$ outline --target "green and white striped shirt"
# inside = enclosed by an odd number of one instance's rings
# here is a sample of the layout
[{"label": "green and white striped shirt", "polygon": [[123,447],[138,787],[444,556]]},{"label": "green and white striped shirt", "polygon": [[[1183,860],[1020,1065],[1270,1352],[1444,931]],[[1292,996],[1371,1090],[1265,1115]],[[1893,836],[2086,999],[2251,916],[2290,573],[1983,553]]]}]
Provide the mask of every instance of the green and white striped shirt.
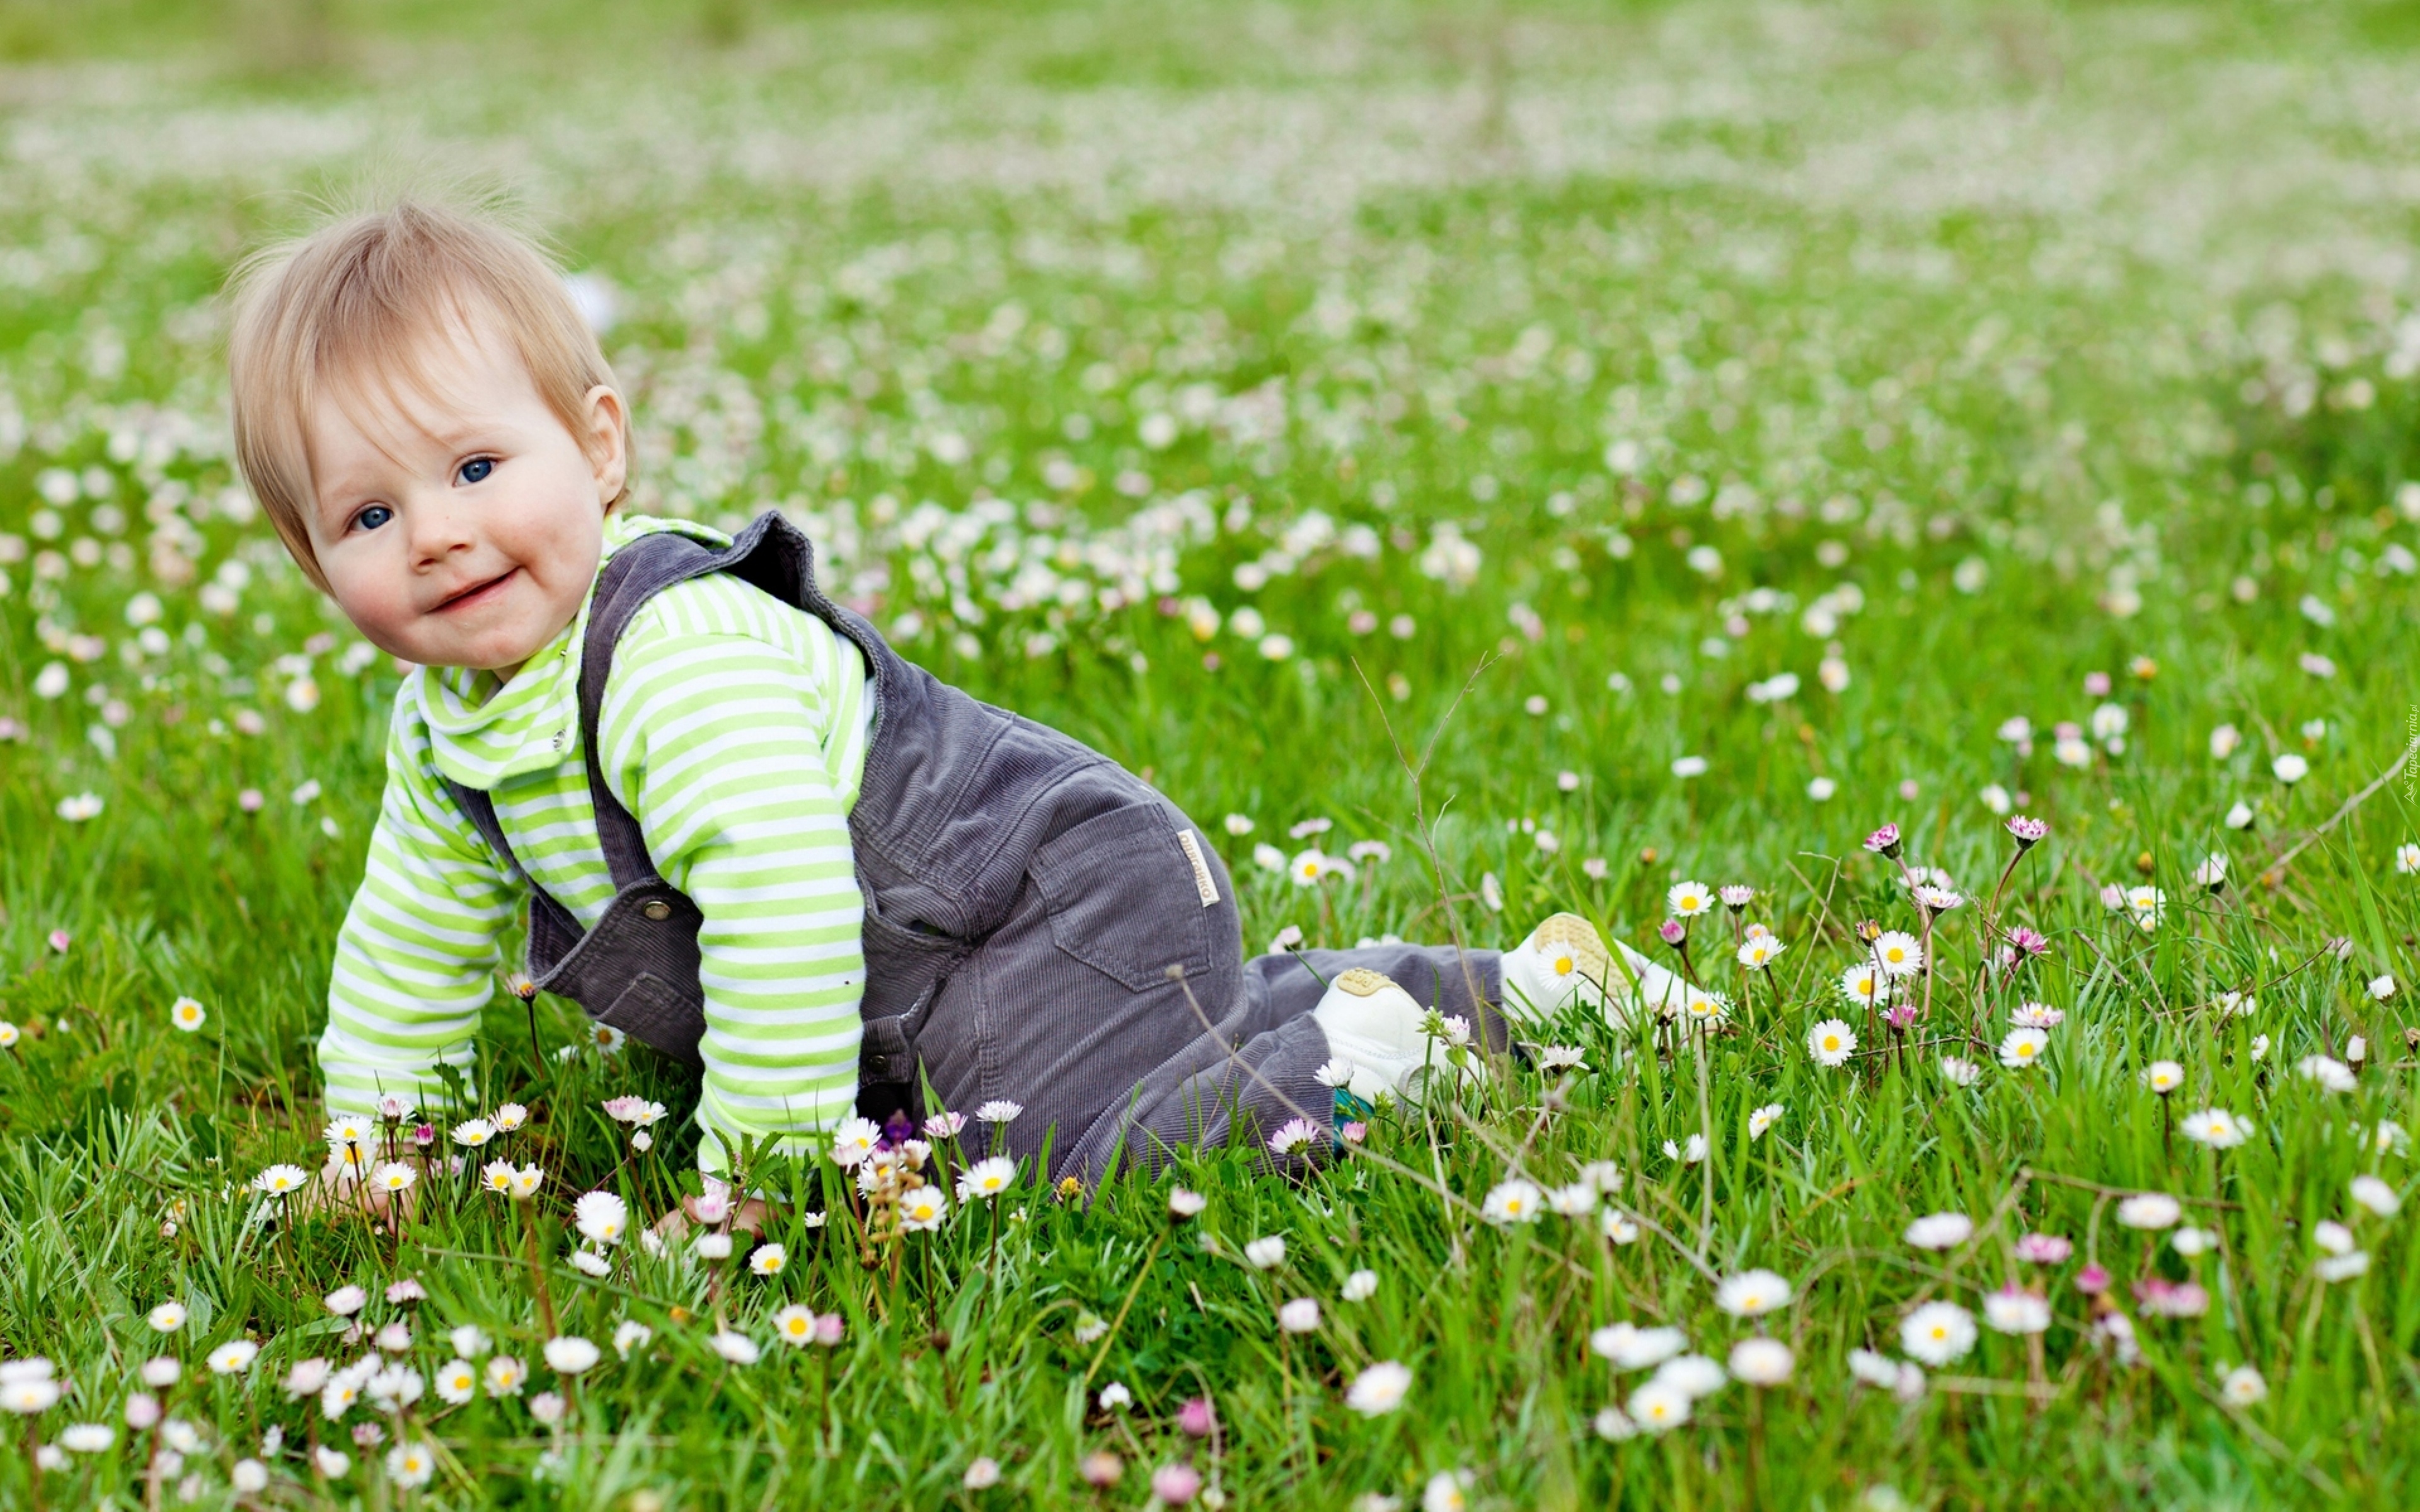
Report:
[{"label": "green and white striped shirt", "polygon": [[[789,1149],[850,1113],[856,1091],[863,982],[862,910],[846,819],[858,795],[872,716],[862,656],[821,621],[723,573],[666,588],[636,615],[618,644],[598,726],[607,787],[635,816],[658,871],[699,906],[705,1017],[701,1167],[721,1173],[739,1137]],[[475,1026],[495,988],[500,935],[510,922],[521,886],[453,802],[444,779],[491,793],[503,830],[529,876],[590,929],[614,896],[588,789],[578,720],[578,685],[588,606],[571,625],[502,687],[489,672],[422,667],[398,694],[387,748],[388,780],[365,870],[338,939],[320,1056],[330,1112],[368,1113],[387,1092],[432,1104],[445,1101],[436,1064],[473,1070]],[[643,533],[673,529],[721,546],[727,538],[690,522],[614,516],[605,522],[606,555]]]}]

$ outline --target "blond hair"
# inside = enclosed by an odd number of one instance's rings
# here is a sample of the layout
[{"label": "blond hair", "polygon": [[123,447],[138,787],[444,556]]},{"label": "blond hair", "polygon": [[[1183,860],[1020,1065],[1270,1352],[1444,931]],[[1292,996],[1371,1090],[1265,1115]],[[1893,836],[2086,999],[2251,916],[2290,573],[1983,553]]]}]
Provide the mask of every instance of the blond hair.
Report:
[{"label": "blond hair", "polygon": [[234,307],[229,359],[237,466],[296,562],[322,593],[328,590],[305,521],[314,502],[306,420],[320,395],[348,381],[406,382],[425,393],[434,388],[427,347],[449,326],[504,338],[504,348],[517,352],[540,395],[584,448],[590,447],[587,394],[597,385],[614,385],[613,373],[551,260],[533,239],[506,224],[493,208],[466,212],[425,198],[400,197],[380,208],[336,216],[303,237],[264,249],[243,260],[229,280]]}]

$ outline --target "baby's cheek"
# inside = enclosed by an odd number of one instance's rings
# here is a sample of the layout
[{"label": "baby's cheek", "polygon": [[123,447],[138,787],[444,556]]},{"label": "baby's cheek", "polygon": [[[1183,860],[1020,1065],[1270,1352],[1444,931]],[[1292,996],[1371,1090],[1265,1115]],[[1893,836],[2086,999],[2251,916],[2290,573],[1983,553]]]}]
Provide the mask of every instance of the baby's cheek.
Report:
[{"label": "baby's cheek", "polygon": [[587,580],[559,571],[552,581],[542,582],[538,606],[528,632],[534,641],[533,650],[549,642],[573,623],[586,595]]},{"label": "baby's cheek", "polygon": [[331,575],[331,585],[337,606],[368,640],[394,654],[406,654],[411,616],[401,599],[392,592],[380,592],[375,586],[356,579],[349,581]]}]

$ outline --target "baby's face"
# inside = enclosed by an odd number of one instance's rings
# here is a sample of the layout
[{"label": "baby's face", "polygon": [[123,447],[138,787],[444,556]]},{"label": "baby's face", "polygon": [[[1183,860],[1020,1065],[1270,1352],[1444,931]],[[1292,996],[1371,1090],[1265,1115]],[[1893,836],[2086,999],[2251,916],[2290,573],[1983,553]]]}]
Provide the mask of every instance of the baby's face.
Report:
[{"label": "baby's face", "polygon": [[601,559],[604,509],[621,491],[625,469],[620,395],[603,385],[589,392],[586,447],[549,406],[509,346],[453,327],[428,339],[427,387],[371,378],[321,396],[307,423],[316,507],[308,522],[321,568],[340,608],[374,645],[410,662],[489,670],[507,677],[574,620]]}]

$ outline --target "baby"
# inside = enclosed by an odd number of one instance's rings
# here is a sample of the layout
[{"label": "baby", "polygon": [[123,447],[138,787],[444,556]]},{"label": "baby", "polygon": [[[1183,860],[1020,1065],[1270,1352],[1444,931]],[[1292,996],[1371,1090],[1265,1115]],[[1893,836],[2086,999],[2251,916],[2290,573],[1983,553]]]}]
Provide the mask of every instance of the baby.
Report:
[{"label": "baby", "polygon": [[363,879],[339,933],[319,1055],[331,1114],[371,1114],[382,1098],[444,1105],[443,1066],[468,1078],[504,932],[527,898],[530,978],[631,1039],[702,1068],[700,1168],[721,1176],[742,1149],[800,1150],[858,1109],[878,1118],[930,1090],[952,1110],[1017,1103],[1008,1148],[1086,1180],[1177,1144],[1264,1136],[1306,1109],[1325,1130],[1338,1085],[1365,1100],[1417,1095],[1431,1007],[1486,1026],[1591,1003],[1615,1017],[1672,981],[1627,949],[1620,979],[1592,926],[1557,914],[1511,952],[1398,946],[1243,959],[1234,886],[1202,832],[1154,788],[1065,734],[975,700],[909,662],[817,586],[812,543],[771,511],[731,538],[693,523],[628,514],[629,414],[597,342],[544,255],[500,224],[418,202],[343,219],[250,261],[237,277],[231,369],[239,467],[299,565],[374,645],[412,666],[392,713],[384,794]]}]

